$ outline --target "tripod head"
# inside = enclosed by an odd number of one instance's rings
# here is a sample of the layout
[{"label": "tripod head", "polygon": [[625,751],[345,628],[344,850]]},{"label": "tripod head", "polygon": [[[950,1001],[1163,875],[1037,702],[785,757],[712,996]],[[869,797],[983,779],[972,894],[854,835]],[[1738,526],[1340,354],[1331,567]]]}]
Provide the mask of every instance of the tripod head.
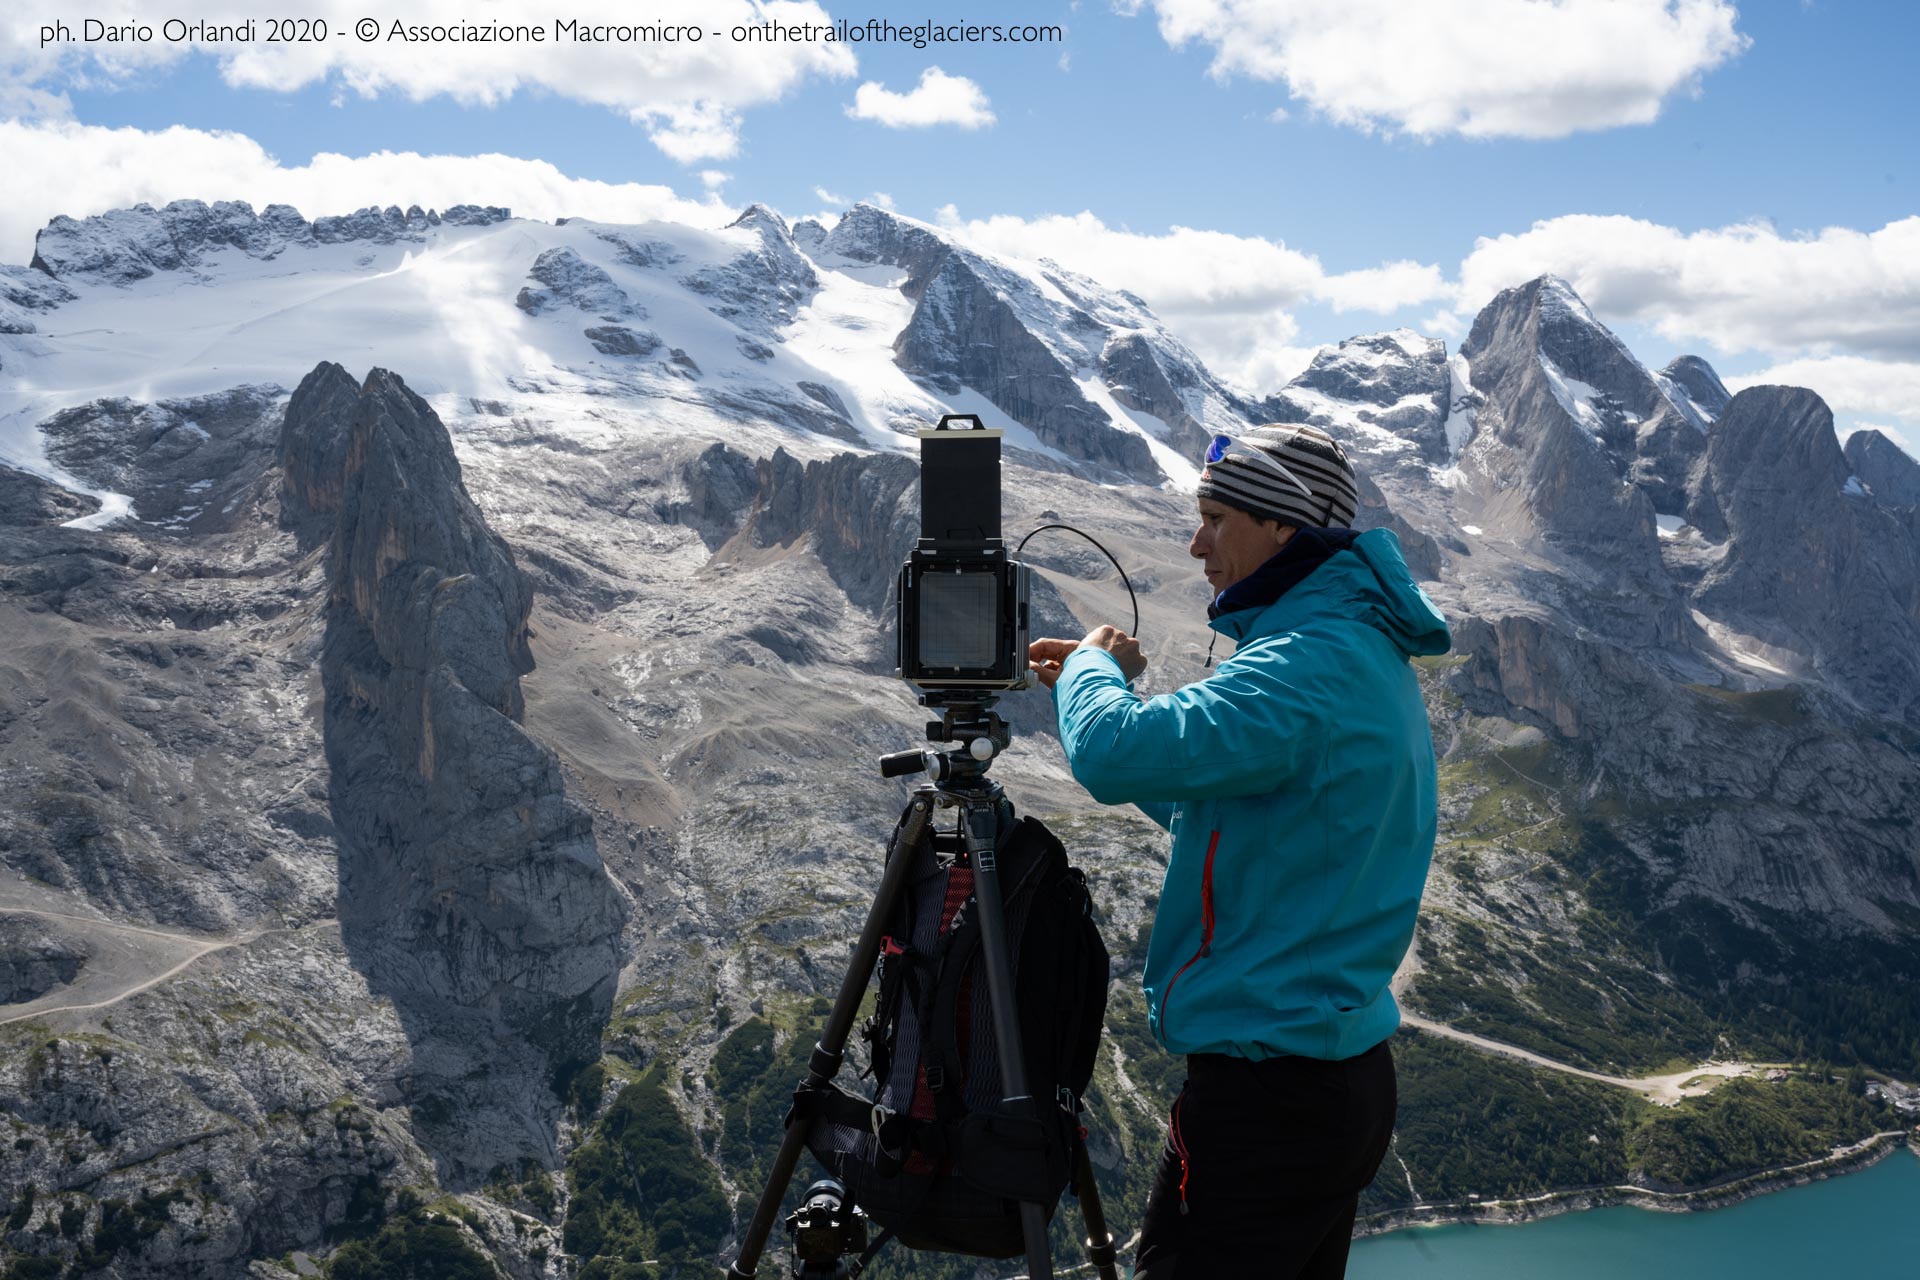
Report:
[{"label": "tripod head", "polygon": [[924,771],[940,788],[982,784],[991,761],[1010,745],[1010,730],[1005,720],[992,710],[998,694],[970,691],[962,693],[945,692],[922,694],[920,704],[940,713],[941,718],[926,723],[926,735],[931,743],[957,742],[960,746],[943,750],[924,748],[889,754],[879,758],[882,777],[901,777]]}]

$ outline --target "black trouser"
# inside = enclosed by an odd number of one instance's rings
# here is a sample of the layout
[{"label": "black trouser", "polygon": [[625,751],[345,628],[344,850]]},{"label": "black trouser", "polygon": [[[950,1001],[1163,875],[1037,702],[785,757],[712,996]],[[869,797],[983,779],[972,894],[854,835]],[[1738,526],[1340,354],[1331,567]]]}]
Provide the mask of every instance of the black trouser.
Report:
[{"label": "black trouser", "polygon": [[1390,1144],[1397,1102],[1395,1070],[1385,1042],[1342,1062],[1288,1056],[1258,1062],[1214,1053],[1188,1056],[1188,1077],[1170,1118],[1168,1144],[1149,1198],[1137,1253],[1136,1280],[1193,1280],[1240,1277],[1280,1280],[1316,1280],[1343,1276],[1359,1193],[1372,1179]]}]

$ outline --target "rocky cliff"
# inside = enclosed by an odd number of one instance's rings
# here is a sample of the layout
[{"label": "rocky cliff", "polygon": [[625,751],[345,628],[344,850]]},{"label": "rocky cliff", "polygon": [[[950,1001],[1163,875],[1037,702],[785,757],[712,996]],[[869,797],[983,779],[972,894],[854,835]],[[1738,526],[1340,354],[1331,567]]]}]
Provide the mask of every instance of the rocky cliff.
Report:
[{"label": "rocky cliff", "polygon": [[[590,814],[569,800],[556,757],[523,731],[520,678],[533,668],[526,629],[532,594],[504,541],[490,531],[463,487],[449,437],[432,410],[391,373],[375,369],[363,384],[351,412],[337,521],[329,549],[329,601],[321,662],[330,804],[339,839],[339,911],[343,942],[373,991],[391,998],[411,1041],[413,1114],[450,1185],[471,1185],[495,1167],[525,1158],[553,1164],[560,1106],[551,1084],[594,1059],[612,1000],[626,909],[595,848]],[[297,397],[289,411],[285,455],[323,448],[335,425]],[[329,374],[306,384],[319,397],[338,379]]]},{"label": "rocky cliff", "polygon": [[1920,717],[1920,555],[1906,521],[1850,483],[1852,469],[1835,436],[1831,413],[1817,397],[1799,388],[1751,387],[1732,398],[1718,421],[1706,454],[1701,507],[1711,506],[1726,531],[1727,551],[1696,593],[1701,607],[1729,625],[1766,643],[1790,669],[1818,672],[1870,713],[1911,722]]},{"label": "rocky cliff", "polygon": [[1892,507],[1920,507],[1920,463],[1877,430],[1869,428],[1855,432],[1846,439],[1844,454],[1860,482],[1866,486],[1871,496]]}]

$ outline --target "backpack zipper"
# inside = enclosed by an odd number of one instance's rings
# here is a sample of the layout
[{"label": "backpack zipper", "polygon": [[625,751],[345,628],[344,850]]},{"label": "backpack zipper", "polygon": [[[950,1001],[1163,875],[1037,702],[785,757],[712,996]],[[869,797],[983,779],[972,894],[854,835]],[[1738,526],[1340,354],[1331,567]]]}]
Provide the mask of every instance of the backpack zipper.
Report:
[{"label": "backpack zipper", "polygon": [[1213,893],[1213,870],[1215,854],[1221,833],[1215,829],[1211,834],[1203,869],[1202,894],[1202,939],[1198,949],[1169,980],[1166,988],[1161,994],[1159,1020],[1160,1038],[1164,1045],[1167,1037],[1167,1009],[1171,993],[1180,976],[1198,960],[1210,954],[1210,944],[1215,925]]}]

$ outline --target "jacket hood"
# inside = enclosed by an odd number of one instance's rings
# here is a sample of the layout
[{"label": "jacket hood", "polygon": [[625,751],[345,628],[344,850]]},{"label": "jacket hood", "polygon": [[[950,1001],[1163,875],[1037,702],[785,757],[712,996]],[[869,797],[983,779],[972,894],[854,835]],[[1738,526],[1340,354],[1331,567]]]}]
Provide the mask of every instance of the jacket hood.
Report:
[{"label": "jacket hood", "polygon": [[1360,534],[1342,551],[1332,555],[1300,583],[1265,609],[1247,609],[1217,617],[1211,627],[1241,643],[1254,637],[1282,630],[1314,612],[1332,611],[1363,620],[1385,634],[1410,657],[1445,654],[1452,644],[1447,621],[1414,580],[1404,560],[1397,536],[1384,526]]}]

